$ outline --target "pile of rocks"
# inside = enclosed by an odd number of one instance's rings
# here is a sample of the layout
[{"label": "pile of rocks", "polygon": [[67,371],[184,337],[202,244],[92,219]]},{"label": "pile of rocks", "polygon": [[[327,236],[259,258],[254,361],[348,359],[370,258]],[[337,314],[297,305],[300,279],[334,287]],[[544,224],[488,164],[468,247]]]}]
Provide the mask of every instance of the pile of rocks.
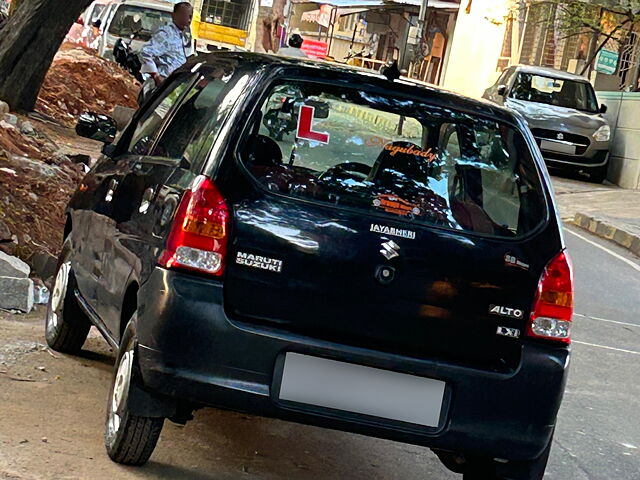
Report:
[{"label": "pile of rocks", "polygon": [[30,268],[24,261],[0,251],[0,308],[8,310],[15,310],[28,313],[32,310],[34,302],[34,282],[29,278],[30,272]]}]

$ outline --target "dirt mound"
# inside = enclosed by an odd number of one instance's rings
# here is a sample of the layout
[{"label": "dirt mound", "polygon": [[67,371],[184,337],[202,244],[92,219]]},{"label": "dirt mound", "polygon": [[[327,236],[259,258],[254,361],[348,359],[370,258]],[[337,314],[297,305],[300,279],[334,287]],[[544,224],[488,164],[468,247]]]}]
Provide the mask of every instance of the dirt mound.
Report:
[{"label": "dirt mound", "polygon": [[136,98],[140,88],[134,78],[116,64],[99,57],[90,51],[71,44],[64,44],[57,54],[43,84],[36,106],[36,110],[68,126],[73,126],[78,114],[87,111],[110,114],[115,105],[137,108]]},{"label": "dirt mound", "polygon": [[16,241],[0,244],[2,249],[27,261],[37,252],[45,251],[55,255],[59,251],[65,221],[64,210],[69,199],[84,174],[82,166],[74,163],[60,152],[60,147],[55,143],[38,127],[32,135],[23,135],[19,129],[4,122],[0,122],[0,221],[6,225]]}]

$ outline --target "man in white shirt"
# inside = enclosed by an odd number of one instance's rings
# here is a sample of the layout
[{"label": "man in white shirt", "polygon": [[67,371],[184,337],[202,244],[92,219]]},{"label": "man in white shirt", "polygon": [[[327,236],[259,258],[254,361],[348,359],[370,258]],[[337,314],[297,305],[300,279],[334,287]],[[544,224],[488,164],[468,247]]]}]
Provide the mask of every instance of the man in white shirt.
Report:
[{"label": "man in white shirt", "polygon": [[171,23],[158,29],[151,39],[141,50],[139,55],[142,63],[141,73],[149,74],[157,86],[175,70],[187,62],[187,51],[189,47],[189,28],[193,14],[193,8],[189,2],[180,2],[175,5]]}]

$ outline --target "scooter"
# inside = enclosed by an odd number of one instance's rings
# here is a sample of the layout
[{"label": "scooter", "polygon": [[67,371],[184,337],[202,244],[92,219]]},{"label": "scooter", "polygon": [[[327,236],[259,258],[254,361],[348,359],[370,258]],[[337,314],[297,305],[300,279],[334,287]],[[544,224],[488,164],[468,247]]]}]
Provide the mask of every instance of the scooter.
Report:
[{"label": "scooter", "polygon": [[140,82],[144,82],[144,79],[140,71],[142,66],[141,62],[137,54],[132,51],[131,44],[138,32],[133,32],[128,41],[124,41],[121,37],[117,40],[113,49],[113,55],[116,62],[118,64],[129,72]]},{"label": "scooter", "polygon": [[140,32],[133,32],[127,41],[120,39],[117,40],[113,50],[115,62],[132,74],[142,85],[137,101],[140,107],[148,97],[155,89],[156,85],[150,75],[141,73],[142,64],[137,54],[132,51],[131,44],[133,40]]}]

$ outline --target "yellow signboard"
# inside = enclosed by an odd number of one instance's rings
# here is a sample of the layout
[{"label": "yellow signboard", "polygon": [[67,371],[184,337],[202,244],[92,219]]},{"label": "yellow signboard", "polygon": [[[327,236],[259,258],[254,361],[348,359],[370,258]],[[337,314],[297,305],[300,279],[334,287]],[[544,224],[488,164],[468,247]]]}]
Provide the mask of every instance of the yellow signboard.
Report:
[{"label": "yellow signboard", "polygon": [[207,41],[207,40],[221,43],[235,45],[243,47],[245,46],[248,33],[247,31],[223,26],[205,22],[201,22],[194,21],[192,27],[196,39]]}]

